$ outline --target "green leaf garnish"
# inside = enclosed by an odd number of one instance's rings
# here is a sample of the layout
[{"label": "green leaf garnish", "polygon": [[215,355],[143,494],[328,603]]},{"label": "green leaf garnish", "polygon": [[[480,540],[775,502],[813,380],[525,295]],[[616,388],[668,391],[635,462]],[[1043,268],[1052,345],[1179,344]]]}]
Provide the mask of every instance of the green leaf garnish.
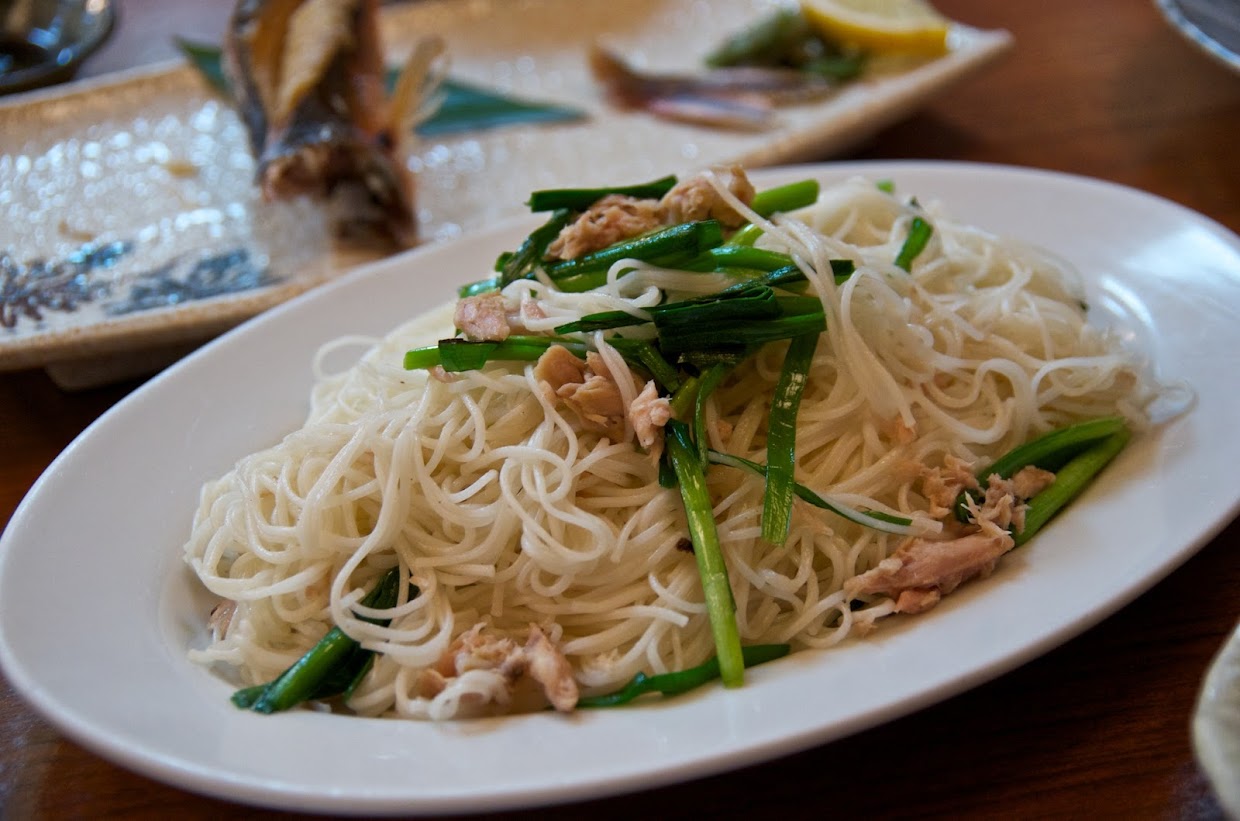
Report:
[{"label": "green leaf garnish", "polygon": [[[435,114],[417,126],[416,132],[423,137],[433,137],[514,125],[578,121],[586,117],[583,111],[567,106],[529,101],[498,94],[469,83],[446,78],[439,89],[444,98]],[[222,94],[229,94],[228,84],[221,65],[221,50],[218,46],[176,38],[177,47],[190,63],[211,86]],[[394,87],[399,71],[390,69],[385,77],[389,92]]]}]

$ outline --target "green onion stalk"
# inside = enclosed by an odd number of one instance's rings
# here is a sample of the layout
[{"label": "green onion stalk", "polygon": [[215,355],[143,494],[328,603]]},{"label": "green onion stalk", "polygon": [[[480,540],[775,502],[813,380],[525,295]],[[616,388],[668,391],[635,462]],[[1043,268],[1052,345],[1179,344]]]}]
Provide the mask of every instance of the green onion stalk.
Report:
[{"label": "green onion stalk", "polygon": [[745,666],[735,615],[735,605],[713,515],[713,510],[706,482],[705,470],[687,426],[675,419],[669,421],[666,430],[667,455],[676,476],[685,510],[703,589],[710,624],[715,644],[720,676],[725,687],[740,687],[743,683]]},{"label": "green onion stalk", "polygon": [[[238,690],[231,699],[236,706],[261,713],[285,711],[306,701],[324,699],[340,695],[348,699],[373,664],[373,652],[362,647],[338,627],[334,627],[305,654],[271,682]],[[361,602],[362,607],[379,610],[390,609],[397,604],[399,593],[399,568],[392,568],[384,573],[372,589]],[[389,620],[363,618],[367,622],[387,627]],[[410,598],[419,595],[416,587],[410,586]]]}]

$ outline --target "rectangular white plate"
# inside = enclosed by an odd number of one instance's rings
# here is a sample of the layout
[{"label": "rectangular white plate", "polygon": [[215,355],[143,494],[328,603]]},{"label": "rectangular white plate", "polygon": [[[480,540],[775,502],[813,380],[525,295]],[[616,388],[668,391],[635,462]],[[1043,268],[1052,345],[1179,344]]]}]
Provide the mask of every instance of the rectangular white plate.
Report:
[{"label": "rectangular white plate", "polygon": [[[0,370],[47,365],[69,385],[125,375],[109,358],[126,360],[171,346],[196,343],[363,260],[335,245],[321,213],[310,203],[263,205],[253,186],[254,165],[240,119],[190,68],[181,65],[17,99],[0,107],[0,133],[6,135],[0,159]],[[696,71],[708,50],[777,6],[772,0],[637,0],[625,3],[580,3],[575,0],[430,0],[384,9],[383,27],[388,57],[397,61],[419,35],[437,33],[447,41],[452,76],[520,97],[575,106],[589,113],[586,121],[548,126],[519,126],[424,141],[408,159],[418,178],[418,220],[423,238],[437,242],[514,214],[531,190],[557,186],[632,182],[734,160],[756,167],[833,155],[914,110],[936,93],[1006,50],[1011,38],[1006,32],[954,27],[949,54],[926,62],[881,64],[825,101],[780,110],[777,125],[762,133],[715,130],[657,120],[645,114],[620,112],[605,103],[585,64],[587,46],[599,40],[645,69]]]}]

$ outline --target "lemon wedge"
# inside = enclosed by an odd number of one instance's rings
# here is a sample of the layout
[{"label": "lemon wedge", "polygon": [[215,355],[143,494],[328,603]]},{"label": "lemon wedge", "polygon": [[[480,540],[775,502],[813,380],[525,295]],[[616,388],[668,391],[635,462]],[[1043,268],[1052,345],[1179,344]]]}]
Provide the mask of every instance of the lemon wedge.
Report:
[{"label": "lemon wedge", "polygon": [[950,21],[924,0],[800,0],[804,16],[825,38],[872,52],[935,55],[948,51],[947,40]]}]

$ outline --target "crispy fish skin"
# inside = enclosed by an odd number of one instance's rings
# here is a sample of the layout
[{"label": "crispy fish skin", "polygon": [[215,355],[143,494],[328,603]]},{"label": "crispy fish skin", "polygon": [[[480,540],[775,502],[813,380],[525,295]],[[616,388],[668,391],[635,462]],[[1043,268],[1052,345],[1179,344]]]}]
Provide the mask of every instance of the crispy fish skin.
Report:
[{"label": "crispy fish skin", "polygon": [[385,90],[384,63],[377,26],[377,0],[240,0],[235,7],[226,36],[224,65],[258,165],[256,179],[265,200],[272,201],[307,195],[330,203],[338,232],[345,236],[375,238],[402,248],[416,243],[413,177],[399,155],[403,140]]}]

